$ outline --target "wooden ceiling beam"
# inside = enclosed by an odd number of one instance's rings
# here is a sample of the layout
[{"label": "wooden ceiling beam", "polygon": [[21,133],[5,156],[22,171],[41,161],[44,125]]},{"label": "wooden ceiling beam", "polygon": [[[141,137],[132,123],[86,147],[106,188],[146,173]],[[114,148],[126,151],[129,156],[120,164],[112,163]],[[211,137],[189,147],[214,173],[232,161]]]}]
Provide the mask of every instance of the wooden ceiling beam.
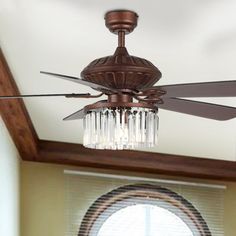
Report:
[{"label": "wooden ceiling beam", "polygon": [[[38,137],[35,131],[29,115],[22,99],[5,99],[0,101],[0,114],[22,158],[26,160],[37,160],[38,146],[38,141],[39,143]],[[0,96],[9,95],[18,95],[20,94],[7,63],[5,58],[1,49],[0,50]]]},{"label": "wooden ceiling beam", "polygon": [[39,161],[52,163],[73,165],[78,166],[98,168],[103,168],[113,170],[124,171],[122,170],[159,174],[181,176],[199,178],[204,178],[222,180],[231,180],[236,181],[236,162],[193,157],[156,153],[137,151],[115,151],[88,149],[79,144],[75,144],[41,140],[40,144]]}]

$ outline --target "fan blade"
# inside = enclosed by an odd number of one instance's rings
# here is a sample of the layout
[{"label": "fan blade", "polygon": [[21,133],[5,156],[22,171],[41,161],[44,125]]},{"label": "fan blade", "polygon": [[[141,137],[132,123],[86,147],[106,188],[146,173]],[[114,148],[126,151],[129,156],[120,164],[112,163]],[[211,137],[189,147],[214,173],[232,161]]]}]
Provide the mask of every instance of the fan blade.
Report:
[{"label": "fan blade", "polygon": [[[74,113],[73,113],[70,115],[64,118],[63,120],[72,120],[83,119],[84,116],[86,111],[85,110],[84,108],[80,110]],[[97,103],[107,102],[107,100],[101,100],[93,104],[90,105],[98,104]]]},{"label": "fan blade", "polygon": [[159,108],[187,114],[216,120],[228,120],[236,117],[236,108],[227,106],[225,106],[214,104],[202,102],[192,101],[183,99],[175,98],[163,98],[163,104],[157,104],[156,106]]},{"label": "fan blade", "polygon": [[4,96],[0,96],[0,100],[5,99],[10,99],[25,98],[42,97],[69,97],[73,98],[71,97],[78,98],[86,98],[90,96],[90,94],[89,93],[81,94],[71,93],[73,94],[41,94],[25,95],[16,95]]},{"label": "fan blade", "polygon": [[65,121],[70,120],[83,119],[85,113],[84,109],[82,109],[78,111],[74,113],[73,113],[70,115],[64,118],[63,120],[67,120]]},{"label": "fan blade", "polygon": [[155,90],[159,91],[161,90],[166,92],[167,93],[162,96],[165,97],[235,97],[236,95],[236,81],[221,81],[217,82],[196,83],[188,84],[180,84],[172,85],[156,86],[140,90],[147,94],[149,93],[149,90],[154,96]]},{"label": "fan blade", "polygon": [[96,90],[104,92],[115,93],[120,93],[120,91],[112,88],[105,87],[105,86],[94,83],[80,79],[81,78],[66,75],[54,73],[42,71],[39,72],[42,74],[44,74],[53,76],[67,80],[84,85],[88,86]]}]

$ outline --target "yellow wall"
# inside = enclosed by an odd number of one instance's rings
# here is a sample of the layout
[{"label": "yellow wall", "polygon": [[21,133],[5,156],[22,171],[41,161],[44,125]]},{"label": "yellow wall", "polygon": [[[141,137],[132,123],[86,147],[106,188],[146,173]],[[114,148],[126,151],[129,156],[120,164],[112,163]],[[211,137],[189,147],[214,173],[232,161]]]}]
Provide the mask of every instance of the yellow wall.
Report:
[{"label": "yellow wall", "polygon": [[64,236],[65,229],[64,226],[64,188],[63,167],[55,165],[26,162],[23,161],[21,165],[21,232],[21,236]]},{"label": "yellow wall", "polygon": [[226,193],[225,196],[225,216],[224,220],[225,232],[225,236],[232,236],[236,235],[236,195],[236,183],[226,183],[227,187]]},{"label": "yellow wall", "polygon": [[[65,218],[64,183],[64,179],[63,170],[69,168],[66,166],[26,162],[22,162],[21,165],[21,228],[21,236],[64,236],[65,229],[64,216]],[[236,183],[226,182],[227,188],[225,195],[225,236],[231,236],[235,235],[236,227],[235,221],[236,217]]]}]

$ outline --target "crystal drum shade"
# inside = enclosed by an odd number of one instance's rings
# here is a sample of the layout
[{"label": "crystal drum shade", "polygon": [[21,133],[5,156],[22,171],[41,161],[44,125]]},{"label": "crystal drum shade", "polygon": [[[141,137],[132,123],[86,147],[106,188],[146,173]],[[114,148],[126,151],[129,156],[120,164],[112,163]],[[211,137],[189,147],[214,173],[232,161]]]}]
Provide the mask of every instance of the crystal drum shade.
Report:
[{"label": "crystal drum shade", "polygon": [[87,112],[84,118],[84,138],[83,143],[85,147],[99,149],[111,149],[115,150],[130,149],[148,147],[152,147],[157,144],[158,122],[157,110],[150,109],[146,108],[139,108],[134,107],[130,108],[104,108],[91,110]]}]

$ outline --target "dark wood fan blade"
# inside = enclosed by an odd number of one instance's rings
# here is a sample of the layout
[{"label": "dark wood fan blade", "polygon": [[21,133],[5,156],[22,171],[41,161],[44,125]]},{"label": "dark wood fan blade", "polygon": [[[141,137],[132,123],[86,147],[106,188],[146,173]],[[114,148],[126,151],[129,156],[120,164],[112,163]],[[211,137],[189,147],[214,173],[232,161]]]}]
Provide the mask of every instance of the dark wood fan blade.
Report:
[{"label": "dark wood fan blade", "polygon": [[83,119],[85,113],[84,109],[82,109],[78,111],[64,118],[65,119],[62,119],[67,121],[68,120],[72,120]]},{"label": "dark wood fan blade", "polygon": [[174,111],[176,112],[188,114],[205,118],[217,120],[228,120],[236,117],[236,108],[214,104],[202,102],[192,101],[183,99],[175,98],[163,98],[163,104],[158,104],[157,107],[163,109]]},{"label": "dark wood fan blade", "polygon": [[[72,120],[83,119],[84,116],[86,112],[85,108],[84,108],[80,110],[74,113],[73,113],[70,115],[64,118],[63,120]],[[99,104],[105,102],[107,102],[107,100],[101,100],[93,104],[89,104],[91,105],[94,105]]]},{"label": "dark wood fan blade", "polygon": [[50,72],[40,71],[41,74],[44,74],[53,76],[70,81],[84,85],[88,86],[96,90],[108,93],[120,93],[120,91],[112,88],[105,87],[105,86],[94,83],[80,79],[81,78],[66,75],[54,73]]},{"label": "dark wood fan blade", "polygon": [[162,96],[165,97],[235,97],[236,95],[236,80],[234,81],[228,81],[210,82],[202,83],[182,84],[158,86],[156,86],[152,87],[143,89],[142,91],[147,95],[150,91],[151,92],[153,96],[155,93],[155,89],[157,94],[161,93],[157,91],[161,91],[167,92]]},{"label": "dark wood fan blade", "polygon": [[0,100],[5,99],[9,99],[26,98],[43,97],[62,97],[79,98],[87,98],[91,96],[89,93],[81,94],[72,93],[70,94],[40,94],[24,95],[16,95],[4,96],[0,96]]}]

